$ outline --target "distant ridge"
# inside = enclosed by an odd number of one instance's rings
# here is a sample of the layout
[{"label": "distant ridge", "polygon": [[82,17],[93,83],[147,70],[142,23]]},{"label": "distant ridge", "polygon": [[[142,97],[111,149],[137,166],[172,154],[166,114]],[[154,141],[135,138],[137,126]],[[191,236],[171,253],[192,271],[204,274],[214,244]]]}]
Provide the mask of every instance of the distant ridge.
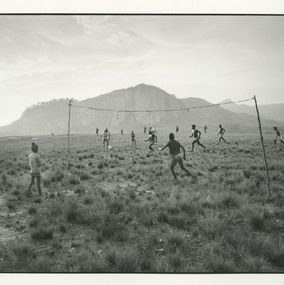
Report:
[{"label": "distant ridge", "polygon": [[[280,122],[282,125],[284,122],[284,104],[269,104],[265,105],[259,105],[259,107],[260,113],[263,118],[272,120]],[[255,106],[249,106],[245,104],[231,104],[227,105],[223,105],[222,107],[227,110],[237,113],[242,113],[252,115],[256,114],[255,113]],[[234,102],[230,99],[226,99],[220,103],[230,102]]]},{"label": "distant ridge", "polygon": [[[216,129],[218,124],[223,123],[233,131],[238,132],[252,131],[257,133],[257,127],[255,113],[247,114],[241,114],[227,110],[226,106],[232,105],[224,105],[207,108],[176,112],[124,113],[97,111],[76,108],[72,108],[71,125],[71,132],[76,133],[94,133],[97,126],[101,130],[107,127],[113,132],[119,132],[122,127],[127,132],[134,130],[137,132],[141,132],[144,126],[156,125],[159,130],[169,131],[175,129],[177,124],[182,129],[190,130],[191,124],[195,124],[201,129],[205,124],[211,128]],[[139,110],[152,109],[169,109],[184,108],[190,106],[203,106],[211,103],[201,98],[187,98],[179,99],[158,87],[141,83],[141,84],[123,89],[120,89],[81,101],[73,101],[77,105],[113,109]],[[23,113],[20,119],[7,126],[0,128],[0,136],[15,135],[48,135],[52,133],[57,134],[66,134],[67,130],[68,110],[68,99],[60,99],[38,104],[26,109]],[[263,125],[265,129],[277,123],[275,121],[263,120]]]}]

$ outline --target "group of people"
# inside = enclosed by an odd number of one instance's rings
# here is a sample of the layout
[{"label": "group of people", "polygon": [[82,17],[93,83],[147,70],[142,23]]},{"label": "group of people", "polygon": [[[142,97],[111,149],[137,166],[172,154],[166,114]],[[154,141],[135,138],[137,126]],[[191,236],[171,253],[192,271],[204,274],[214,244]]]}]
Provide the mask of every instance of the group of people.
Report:
[{"label": "group of people", "polygon": [[[197,129],[195,124],[193,124],[192,127],[192,134],[189,136],[194,138],[193,139],[191,151],[193,152],[196,144],[200,146],[204,149],[206,149],[206,147],[200,142],[201,138],[201,133],[202,132]],[[149,127],[148,133],[149,137],[143,142],[149,142],[149,146],[148,147],[150,151],[154,151],[153,147],[157,142],[158,137],[157,136],[157,132],[155,127]],[[107,128],[106,128],[99,138],[103,141],[103,146],[107,148],[107,149],[110,148],[110,133]],[[218,132],[217,134],[219,138],[217,144],[219,145],[223,140],[226,144],[227,142],[224,137],[225,131],[225,129],[221,126],[223,125],[219,125]],[[136,142],[135,135],[134,131],[131,131],[131,146],[134,147],[136,146]],[[208,128],[205,124],[204,128],[204,132],[206,133]],[[180,132],[179,131],[179,126],[176,126],[176,133]],[[144,130],[145,135],[147,132],[147,128],[145,125]],[[96,128],[96,134],[99,135],[99,130],[100,129]],[[123,129],[121,129],[121,135],[123,135]]]},{"label": "group of people", "polygon": [[[186,160],[185,149],[175,138],[175,134],[171,133],[169,135],[169,142],[163,147],[157,149],[161,151],[169,147],[169,151],[172,158],[170,166],[171,171],[174,179],[178,179],[174,170],[174,169],[177,164],[179,164],[182,170],[186,172],[190,176],[196,179],[196,176],[189,172],[185,167],[183,163],[183,159]],[[42,195],[41,186],[41,173],[40,169],[41,165],[41,159],[39,153],[38,154],[39,146],[34,142],[32,142],[31,147],[31,151],[29,158],[31,180],[27,191],[27,195],[30,196],[32,187],[36,179],[37,184],[37,188],[40,195]],[[196,125],[192,125],[192,133],[190,137],[193,137],[194,139],[192,143],[192,152],[194,149],[195,144],[199,144],[202,148],[207,149],[204,145],[200,143],[201,136],[201,132],[197,130]],[[154,150],[152,146],[157,142],[157,137],[156,132],[153,128],[149,128],[149,138],[145,142],[150,141],[149,148],[152,152]],[[103,145],[109,148],[110,137],[110,133],[106,127],[100,138],[103,140]],[[225,129],[219,124],[218,133],[217,133],[219,137],[217,145],[222,141],[227,142],[224,137]],[[276,136],[274,140],[275,145],[279,140],[283,145],[284,143],[279,130],[276,126],[273,128],[275,132]],[[133,131],[131,133],[131,138],[132,146],[136,145],[135,135]],[[99,130],[100,129],[96,128],[96,134],[99,135]],[[178,132],[178,126],[175,131]],[[182,149],[183,154],[184,155],[180,154]]]}]

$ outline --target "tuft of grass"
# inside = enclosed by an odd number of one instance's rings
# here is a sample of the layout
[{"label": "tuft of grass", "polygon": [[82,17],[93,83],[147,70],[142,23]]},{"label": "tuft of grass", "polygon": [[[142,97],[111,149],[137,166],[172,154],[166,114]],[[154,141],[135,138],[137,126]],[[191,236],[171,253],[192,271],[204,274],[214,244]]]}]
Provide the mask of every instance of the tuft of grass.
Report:
[{"label": "tuft of grass", "polygon": [[53,229],[49,227],[45,227],[41,226],[40,227],[35,229],[32,233],[31,236],[33,240],[37,241],[48,240],[53,238]]},{"label": "tuft of grass", "polygon": [[32,206],[28,209],[28,214],[31,215],[32,215],[36,214],[37,210],[36,211],[36,207]]},{"label": "tuft of grass", "polygon": [[86,205],[90,205],[94,203],[94,198],[90,196],[86,197],[84,199],[84,204]]},{"label": "tuft of grass", "polygon": [[111,214],[117,215],[118,214],[122,211],[125,205],[124,204],[122,201],[116,200],[118,201],[115,201],[109,204],[108,207],[109,210]]}]

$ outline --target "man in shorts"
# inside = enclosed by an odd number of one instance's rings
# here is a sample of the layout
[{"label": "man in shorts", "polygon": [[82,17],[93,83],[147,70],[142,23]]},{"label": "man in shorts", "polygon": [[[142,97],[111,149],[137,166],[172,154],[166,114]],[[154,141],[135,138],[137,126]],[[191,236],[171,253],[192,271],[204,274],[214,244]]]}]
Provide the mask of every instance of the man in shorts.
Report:
[{"label": "man in shorts", "polygon": [[32,187],[34,184],[36,178],[37,185],[37,188],[40,195],[42,195],[41,186],[41,170],[40,172],[41,160],[40,156],[38,153],[38,146],[37,144],[33,142],[31,146],[32,153],[30,153],[29,158],[29,162],[31,170],[30,171],[31,177],[31,181],[28,188],[27,195],[27,196],[31,196],[32,193],[31,190]]},{"label": "man in shorts", "polygon": [[154,150],[152,147],[155,143],[157,141],[157,137],[152,130],[150,131],[149,132],[149,137],[146,141],[145,139],[145,142],[149,141],[150,142],[149,146],[149,150],[151,151],[155,151]]},{"label": "man in shorts", "polygon": [[284,140],[283,142],[280,132],[277,127],[273,127],[274,130],[276,134],[276,136],[274,140],[274,144],[276,144],[279,139],[280,141],[280,142],[284,144]]},{"label": "man in shorts", "polygon": [[201,133],[200,131],[196,129],[196,125],[192,125],[192,133],[190,137],[194,137],[194,139],[192,143],[192,151],[191,149],[192,153],[194,150],[194,146],[196,143],[202,147],[202,148],[206,149],[206,147],[202,144],[200,143]]},{"label": "man in shorts", "polygon": [[[185,154],[185,150],[183,146],[177,141],[176,142],[175,137],[173,133],[170,133],[169,136],[169,141],[166,146],[162,147],[164,148],[159,148],[159,150],[163,150],[168,147],[169,149],[170,154],[172,157],[172,159],[170,167],[172,174],[174,177],[174,179],[177,179],[176,172],[175,174],[174,167],[177,165],[175,164],[179,164],[182,170],[186,172],[188,176],[193,176],[184,166],[183,162],[183,158],[185,161],[186,157]],[[183,157],[181,154],[180,149],[184,150],[183,151]]]},{"label": "man in shorts", "polygon": [[102,136],[103,138],[103,144],[104,148],[106,146],[108,150],[110,138],[110,134],[107,128],[106,128]]},{"label": "man in shorts", "polygon": [[225,133],[225,129],[223,128],[221,124],[220,123],[217,135],[219,136],[219,139],[217,145],[219,145],[222,139],[226,144],[228,142],[223,138],[225,137],[223,137]]}]

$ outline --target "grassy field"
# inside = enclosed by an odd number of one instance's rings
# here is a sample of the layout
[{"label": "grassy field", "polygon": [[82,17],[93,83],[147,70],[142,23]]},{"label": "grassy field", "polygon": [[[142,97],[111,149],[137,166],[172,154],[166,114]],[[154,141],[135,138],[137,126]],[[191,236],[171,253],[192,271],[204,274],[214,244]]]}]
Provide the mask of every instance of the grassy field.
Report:
[{"label": "grassy field", "polygon": [[167,135],[161,135],[153,153],[148,152],[145,135],[137,134],[137,147],[135,151],[130,147],[130,135],[113,135],[112,150],[104,150],[97,136],[85,135],[71,135],[71,167],[67,176],[68,186],[66,192],[66,136],[54,136],[34,138],[40,147],[39,151],[44,163],[42,170],[43,197],[34,192],[31,198],[25,195],[30,180],[28,158],[32,138],[1,138],[0,147],[0,272],[210,272],[284,272],[284,147],[278,145],[274,146],[271,138],[265,137],[271,180],[272,197],[267,200],[262,154],[258,136],[234,135],[226,137],[231,144],[216,145],[216,137],[204,135],[202,142],[208,147],[205,151],[197,147],[194,153],[190,153],[190,141],[184,134],[177,138],[187,149],[187,159],[184,165],[199,178],[195,180],[185,175],[177,165],[178,181],[174,181],[169,169],[170,157],[167,150],[158,152],[157,147],[167,143]]}]

